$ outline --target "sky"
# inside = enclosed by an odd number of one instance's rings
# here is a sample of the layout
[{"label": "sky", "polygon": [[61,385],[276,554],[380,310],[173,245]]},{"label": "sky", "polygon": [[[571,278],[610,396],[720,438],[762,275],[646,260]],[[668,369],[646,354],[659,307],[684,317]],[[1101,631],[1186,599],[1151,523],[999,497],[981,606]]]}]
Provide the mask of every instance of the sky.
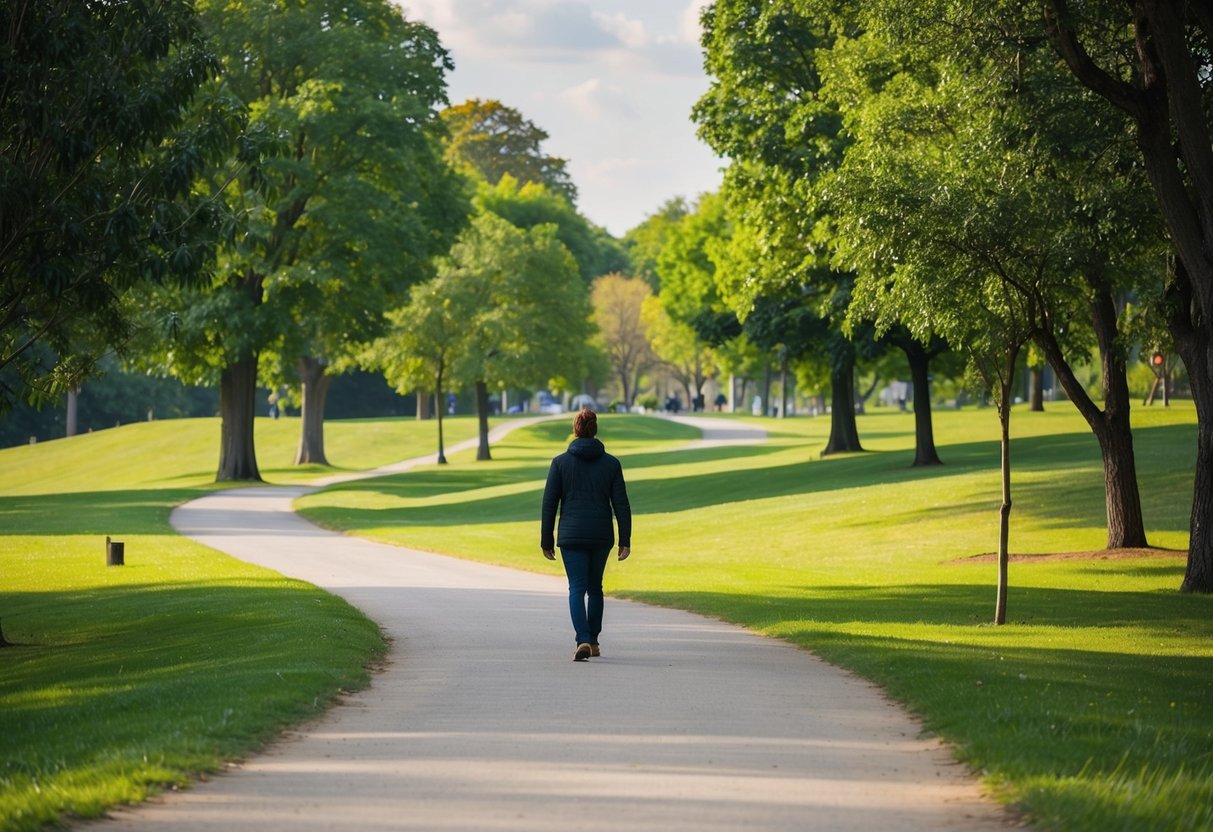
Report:
[{"label": "sky", "polygon": [[398,0],[408,18],[422,20],[437,30],[456,67],[448,77],[448,95],[453,105],[472,98],[501,100],[549,134],[542,151],[565,159],[578,193],[578,209],[592,222],[621,237],[671,198],[681,196],[692,202],[701,194],[719,188],[723,163],[696,135],[696,126],[690,119],[691,106],[709,88],[698,40],[698,11],[708,0]]}]

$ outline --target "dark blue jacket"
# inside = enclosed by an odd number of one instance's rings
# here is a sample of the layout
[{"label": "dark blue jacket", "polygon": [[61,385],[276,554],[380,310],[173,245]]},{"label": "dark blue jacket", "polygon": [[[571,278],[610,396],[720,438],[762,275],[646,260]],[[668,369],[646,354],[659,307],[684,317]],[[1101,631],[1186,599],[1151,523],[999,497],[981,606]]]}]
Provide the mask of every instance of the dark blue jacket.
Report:
[{"label": "dark blue jacket", "polygon": [[[542,501],[541,548],[551,550],[556,546],[572,548],[611,548],[615,542],[613,514],[619,525],[619,546],[630,547],[631,515],[621,464],[616,458],[606,452],[602,443],[595,438],[577,438],[570,444],[567,451],[552,460]],[[560,518],[558,538],[554,541],[554,531],[558,509]]]}]

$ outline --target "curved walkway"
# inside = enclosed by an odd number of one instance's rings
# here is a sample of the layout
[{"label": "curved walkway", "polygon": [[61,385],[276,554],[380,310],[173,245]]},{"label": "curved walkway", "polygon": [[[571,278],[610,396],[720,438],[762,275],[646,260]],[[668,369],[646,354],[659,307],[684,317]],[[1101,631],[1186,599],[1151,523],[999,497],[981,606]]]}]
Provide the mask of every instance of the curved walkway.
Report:
[{"label": "curved walkway", "polygon": [[[176,832],[387,830],[630,830],[991,830],[1011,825],[1006,815],[936,741],[923,738],[916,723],[872,686],[793,647],[701,616],[608,599],[602,658],[574,664],[563,574],[529,574],[370,542],[323,531],[292,513],[291,502],[309,487],[263,487],[215,493],[177,508],[171,520],[183,534],[222,551],[307,581],[347,599],[378,623],[393,640],[387,666],[367,688],[221,777],[116,814],[102,825],[108,830],[172,829]],[[694,420],[711,442],[712,420]],[[643,529],[634,558],[644,558]]]}]

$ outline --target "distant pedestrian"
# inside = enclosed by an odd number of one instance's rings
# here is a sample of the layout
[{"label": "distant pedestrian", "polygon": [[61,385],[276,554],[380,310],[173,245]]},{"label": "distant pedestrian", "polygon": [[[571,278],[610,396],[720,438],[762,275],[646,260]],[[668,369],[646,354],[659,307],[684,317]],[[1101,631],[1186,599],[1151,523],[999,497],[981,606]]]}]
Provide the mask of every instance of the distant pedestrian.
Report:
[{"label": "distant pedestrian", "polygon": [[[566,451],[553,459],[548,474],[542,503],[541,524],[541,549],[546,559],[555,560],[555,548],[559,546],[569,585],[569,608],[576,639],[575,662],[600,655],[599,636],[602,626],[604,600],[602,583],[606,564],[615,541],[615,521],[618,525],[618,560],[624,561],[630,554],[631,514],[621,464],[597,438],[597,416],[590,408],[582,408],[573,419],[574,439]],[[554,534],[559,513],[559,534]]]}]

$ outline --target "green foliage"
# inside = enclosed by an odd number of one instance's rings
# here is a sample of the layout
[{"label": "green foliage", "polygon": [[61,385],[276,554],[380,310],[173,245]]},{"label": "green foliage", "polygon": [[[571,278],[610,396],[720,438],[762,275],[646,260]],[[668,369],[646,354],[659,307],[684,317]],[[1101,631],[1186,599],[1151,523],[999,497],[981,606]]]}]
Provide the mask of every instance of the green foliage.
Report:
[{"label": "green foliage", "polygon": [[[963,348],[970,302],[958,288],[968,280],[984,305],[980,285],[992,277],[1020,296],[1031,326],[1053,329],[1080,360],[1091,347],[1090,329],[1081,326],[1090,293],[1107,280],[1121,293],[1156,282],[1161,273],[1143,265],[1159,253],[1156,242],[1136,231],[1153,224],[1140,178],[1123,152],[1124,122],[1098,117],[1090,102],[1058,68],[1048,45],[1028,40],[1030,23],[1018,20],[1021,37],[1001,47],[992,46],[993,34],[972,43],[971,32],[1009,24],[995,10],[965,18],[963,34],[923,13],[911,39],[905,11],[889,26],[835,47],[828,59],[826,96],[847,108],[846,128],[854,140],[837,177],[826,187],[836,217],[838,263],[860,274],[852,316],[869,316],[883,329],[900,320],[922,339],[936,331]],[[924,27],[933,33],[924,49],[917,35]]]},{"label": "green foliage", "polygon": [[692,109],[702,137],[721,155],[730,159],[724,188],[734,229],[723,297],[743,320],[754,300],[766,291],[802,286],[829,286],[839,279],[830,273],[828,259],[830,232],[828,217],[817,189],[818,181],[840,162],[848,140],[837,105],[823,96],[819,57],[848,32],[848,25],[840,22],[842,3],[785,0],[758,5],[739,0],[719,0],[703,14],[705,66],[712,78],[711,88]]},{"label": "green foliage", "polygon": [[441,118],[448,131],[445,154],[450,162],[469,168],[491,186],[496,186],[506,175],[523,184],[534,183],[564,197],[571,206],[576,204],[577,191],[567,171],[567,160],[543,154],[540,145],[549,137],[546,132],[527,119],[517,110],[494,99],[471,99],[461,104],[450,106],[442,111]]},{"label": "green foliage", "polygon": [[724,198],[718,194],[704,194],[691,211],[675,221],[668,221],[662,228],[664,239],[656,259],[656,270],[662,303],[668,314],[684,324],[692,324],[702,315],[724,312],[725,307],[717,281],[718,264],[724,264],[726,248],[732,235]]},{"label": "green foliage", "polygon": [[657,292],[661,288],[657,262],[674,226],[690,212],[684,197],[676,197],[667,201],[637,226],[626,233],[623,240],[628,259],[628,267],[609,270],[642,278]]},{"label": "green foliage", "polygon": [[[912,709],[997,791],[1044,827],[1082,830],[1208,828],[1213,824],[1213,744],[1204,715],[1213,705],[1210,599],[1175,593],[1184,570],[1180,553],[1159,552],[1130,558],[1015,559],[1007,627],[987,627],[995,564],[977,556],[992,550],[997,537],[998,461],[996,421],[987,409],[937,413],[937,435],[948,466],[913,469],[913,415],[884,413],[859,417],[871,454],[820,459],[826,419],[781,420],[764,446],[671,451],[685,441],[676,424],[633,416],[602,417],[600,436],[625,465],[636,522],[634,557],[606,574],[611,593],[714,615],[795,643],[876,682]],[[455,456],[448,470],[421,469],[407,475],[334,487],[302,499],[303,512],[317,521],[394,542],[536,571],[556,571],[537,552],[535,511],[547,462],[567,438],[567,426],[551,424],[516,432],[500,444],[492,471]],[[1098,445],[1073,409],[1052,408],[1046,414],[1017,412],[1016,552],[1090,551],[1103,545],[1103,501]],[[1178,550],[1186,545],[1195,414],[1191,405],[1137,412],[1135,438],[1151,539]]]},{"label": "green foliage", "polygon": [[450,390],[482,382],[502,387],[528,386],[546,387],[551,378],[578,379],[584,371],[584,344],[589,335],[589,299],[585,285],[577,278],[576,265],[553,225],[540,225],[524,231],[492,213],[480,213],[440,264],[436,278],[412,290],[410,304],[388,315],[395,325],[391,333],[378,341],[365,357],[368,362],[385,370],[389,383],[402,393],[418,387],[430,390],[440,377]]},{"label": "green foliage", "polygon": [[475,202],[480,210],[492,213],[523,229],[548,224],[556,225],[556,235],[574,257],[583,280],[587,284],[604,273],[608,263],[616,260],[613,243],[604,250],[602,243],[602,232],[591,225],[566,198],[539,183],[522,183],[507,173],[495,186],[480,185]]},{"label": "green foliage", "polygon": [[740,0],[718,0],[703,14],[705,66],[714,80],[692,111],[703,138],[719,153],[731,159],[723,188],[733,229],[723,256],[717,256],[717,286],[723,301],[745,325],[750,342],[796,364],[814,362],[830,375],[833,431],[826,453],[861,450],[853,416],[854,366],[860,351],[873,352],[879,347],[865,328],[843,328],[854,276],[831,260],[834,233],[829,204],[822,198],[821,185],[839,165],[849,142],[839,106],[823,94],[822,60],[832,47],[855,33],[851,4],[826,0],[783,0],[759,5]]},{"label": "green foliage", "polygon": [[486,283],[490,292],[487,304],[483,305],[469,323],[472,346],[458,372],[467,379],[493,382],[500,387],[525,386],[546,388],[559,379],[557,386],[569,389],[584,375],[586,344],[591,334],[589,288],[578,279],[576,261],[558,238],[558,227],[544,224],[523,231],[489,213],[476,229],[481,235],[468,240],[468,249],[452,250],[452,261],[474,279]]},{"label": "green foliage", "polygon": [[223,276],[203,293],[152,298],[149,304],[158,315],[175,309],[179,319],[175,340],[153,360],[187,380],[215,379],[219,369],[242,357],[268,349],[264,377],[275,384],[289,379],[295,359],[309,355],[338,366],[386,326],[380,312],[410,284],[427,277],[430,257],[445,250],[468,210],[460,180],[442,161],[436,134],[438,104],[443,100],[450,61],[431,28],[403,18],[399,9],[385,0],[291,4],[286,9],[262,0],[233,3],[206,0],[198,5],[221,58],[225,86],[242,101],[274,150],[254,180],[229,189],[231,203],[241,211],[243,222],[222,258]]},{"label": "green foliage", "polygon": [[191,3],[18,3],[0,6],[0,78],[4,79],[0,100],[0,354],[0,414],[21,398],[36,404],[55,400],[95,372],[98,357],[127,343],[132,329],[119,304],[125,288],[144,282],[179,284],[204,280],[213,266],[213,251],[226,219],[221,206],[193,187],[202,170],[227,158],[244,126],[244,113],[221,91],[205,86],[218,67]]}]

